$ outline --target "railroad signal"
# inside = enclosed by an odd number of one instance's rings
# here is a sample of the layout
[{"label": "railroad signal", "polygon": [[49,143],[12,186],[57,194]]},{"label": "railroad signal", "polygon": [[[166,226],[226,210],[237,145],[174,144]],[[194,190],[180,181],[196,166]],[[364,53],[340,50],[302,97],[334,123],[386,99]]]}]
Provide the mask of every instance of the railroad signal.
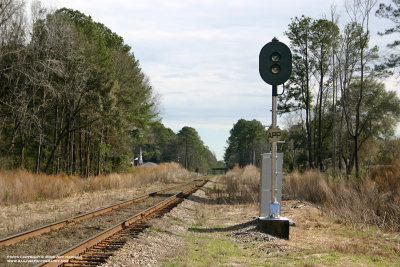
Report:
[{"label": "railroad signal", "polygon": [[292,70],[292,55],[290,49],[283,43],[279,42],[277,38],[273,38],[272,42],[267,43],[260,51],[259,60],[259,72],[263,80],[267,83],[274,86],[282,84],[288,80],[291,74]]},{"label": "railroad signal", "polygon": [[267,133],[268,139],[271,144],[271,153],[267,153],[263,154],[261,177],[261,187],[260,216],[258,222],[258,226],[266,233],[289,239],[289,219],[280,216],[281,191],[282,187],[282,176],[283,154],[277,152],[277,144],[282,138],[282,132],[277,125],[277,86],[287,81],[290,77],[292,70],[292,55],[290,49],[284,44],[274,37],[271,42],[266,44],[261,50],[259,56],[259,72],[263,80],[272,86],[272,123],[270,128]]}]

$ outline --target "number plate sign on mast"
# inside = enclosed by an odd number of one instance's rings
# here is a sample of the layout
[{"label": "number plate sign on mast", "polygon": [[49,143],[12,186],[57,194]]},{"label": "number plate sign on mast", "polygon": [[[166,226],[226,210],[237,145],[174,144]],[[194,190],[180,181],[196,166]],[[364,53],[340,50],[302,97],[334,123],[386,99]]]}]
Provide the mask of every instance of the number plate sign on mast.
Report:
[{"label": "number plate sign on mast", "polygon": [[270,143],[275,142],[281,141],[282,139],[282,132],[280,128],[278,127],[271,127],[267,132],[267,138]]}]

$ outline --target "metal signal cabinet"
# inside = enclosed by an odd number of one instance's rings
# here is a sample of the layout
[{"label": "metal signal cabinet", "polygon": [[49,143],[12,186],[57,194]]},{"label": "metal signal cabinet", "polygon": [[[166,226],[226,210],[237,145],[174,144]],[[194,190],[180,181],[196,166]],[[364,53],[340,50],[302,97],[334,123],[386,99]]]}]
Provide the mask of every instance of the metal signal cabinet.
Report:
[{"label": "metal signal cabinet", "polygon": [[271,196],[271,190],[275,190],[275,199],[278,204],[279,202],[279,209],[278,213],[281,214],[280,210],[282,197],[282,183],[283,175],[282,171],[283,161],[283,153],[277,153],[276,166],[276,176],[274,189],[271,189],[271,163],[272,153],[263,153],[262,156],[262,162],[261,185],[261,190],[260,213],[260,217],[266,217],[270,216],[271,212],[270,208]]}]

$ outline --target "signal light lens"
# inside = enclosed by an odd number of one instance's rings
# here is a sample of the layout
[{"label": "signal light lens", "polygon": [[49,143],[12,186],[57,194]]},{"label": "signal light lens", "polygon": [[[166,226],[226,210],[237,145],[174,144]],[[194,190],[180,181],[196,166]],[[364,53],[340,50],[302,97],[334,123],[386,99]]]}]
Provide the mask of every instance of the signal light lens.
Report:
[{"label": "signal light lens", "polygon": [[277,74],[281,71],[281,67],[279,65],[275,64],[274,63],[271,67],[271,71],[273,74]]},{"label": "signal light lens", "polygon": [[281,55],[277,52],[274,52],[273,54],[272,52],[271,59],[274,63],[275,62],[279,61],[281,59]]}]

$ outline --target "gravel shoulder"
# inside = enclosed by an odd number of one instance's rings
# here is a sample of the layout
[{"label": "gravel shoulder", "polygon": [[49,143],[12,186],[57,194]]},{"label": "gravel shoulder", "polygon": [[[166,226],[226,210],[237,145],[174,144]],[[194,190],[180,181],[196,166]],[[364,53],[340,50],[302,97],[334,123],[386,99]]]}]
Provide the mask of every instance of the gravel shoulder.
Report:
[{"label": "gravel shoulder", "polygon": [[122,249],[116,252],[115,255],[109,258],[106,264],[101,265],[104,267],[119,266],[151,266],[156,265],[164,258],[173,257],[180,251],[185,249],[186,237],[188,228],[199,220],[205,217],[205,213],[207,197],[203,189],[200,188],[176,207],[168,213],[160,218],[154,219],[148,222],[148,228],[134,238],[130,238]]}]

